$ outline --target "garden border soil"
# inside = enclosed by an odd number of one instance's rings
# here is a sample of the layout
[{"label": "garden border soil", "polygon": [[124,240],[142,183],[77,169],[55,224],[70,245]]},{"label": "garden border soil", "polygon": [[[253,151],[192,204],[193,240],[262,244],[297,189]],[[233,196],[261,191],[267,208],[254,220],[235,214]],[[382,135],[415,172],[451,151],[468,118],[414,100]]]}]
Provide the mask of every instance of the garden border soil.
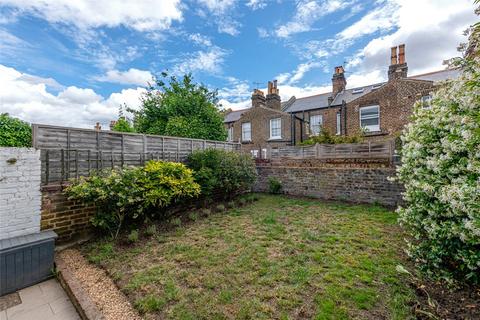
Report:
[{"label": "garden border soil", "polygon": [[120,291],[116,286],[111,278],[106,274],[105,270],[99,268],[89,263],[77,249],[67,249],[57,254],[55,260],[59,279],[83,320],[98,320],[102,319],[109,320],[131,320],[141,319],[141,318],[124,295]]}]

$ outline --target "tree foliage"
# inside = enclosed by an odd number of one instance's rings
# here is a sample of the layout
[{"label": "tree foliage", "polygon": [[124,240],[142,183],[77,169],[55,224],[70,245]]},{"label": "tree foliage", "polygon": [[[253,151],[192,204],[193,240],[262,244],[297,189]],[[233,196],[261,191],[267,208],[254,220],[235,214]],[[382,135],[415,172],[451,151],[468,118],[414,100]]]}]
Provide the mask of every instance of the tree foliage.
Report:
[{"label": "tree foliage", "polygon": [[130,124],[130,122],[123,117],[120,117],[116,122],[112,128],[112,131],[121,132],[135,132],[135,131],[134,127]]},{"label": "tree foliage", "polygon": [[162,73],[162,79],[155,80],[155,84],[149,87],[142,100],[142,108],[138,111],[128,110],[134,113],[134,126],[136,131],[141,133],[154,134],[225,141],[227,134],[223,122],[223,116],[219,110],[217,91],[211,91],[205,86],[194,82],[190,74],[186,75],[180,80],[173,76],[169,77],[166,73]]},{"label": "tree foliage", "polygon": [[[403,135],[402,164],[398,171],[398,177],[405,187],[404,199],[406,203],[399,210],[401,224],[405,226],[411,236],[408,242],[408,252],[421,269],[431,276],[448,280],[456,279],[474,283],[480,283],[480,57],[477,52],[469,52],[465,58],[456,59],[454,64],[462,66],[462,76],[446,84],[434,94],[430,108],[426,109],[418,102],[414,108],[413,120],[407,127]],[[473,43],[478,43],[478,23],[472,39]]]},{"label": "tree foliage", "polygon": [[0,114],[0,146],[13,147],[31,147],[32,138],[31,127],[28,123],[16,118],[10,116],[6,113],[2,113],[4,114]]}]

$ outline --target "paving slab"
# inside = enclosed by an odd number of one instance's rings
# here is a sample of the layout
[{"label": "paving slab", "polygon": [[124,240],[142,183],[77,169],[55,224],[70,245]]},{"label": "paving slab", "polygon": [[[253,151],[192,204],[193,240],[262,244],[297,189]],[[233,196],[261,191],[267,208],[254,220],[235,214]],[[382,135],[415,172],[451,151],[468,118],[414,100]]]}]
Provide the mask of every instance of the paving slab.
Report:
[{"label": "paving slab", "polygon": [[22,303],[9,307],[5,310],[0,311],[0,320],[29,320],[33,319],[38,320],[81,320],[67,295],[56,279],[51,279],[30,287],[17,291]]}]

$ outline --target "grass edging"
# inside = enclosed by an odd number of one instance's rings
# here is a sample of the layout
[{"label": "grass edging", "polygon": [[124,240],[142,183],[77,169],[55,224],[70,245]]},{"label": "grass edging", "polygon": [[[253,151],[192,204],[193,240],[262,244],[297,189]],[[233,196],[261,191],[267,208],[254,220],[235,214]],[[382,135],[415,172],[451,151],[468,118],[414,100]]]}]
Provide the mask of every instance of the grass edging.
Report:
[{"label": "grass edging", "polygon": [[57,254],[55,257],[55,264],[57,272],[57,277],[61,285],[64,289],[78,313],[83,320],[97,320],[106,319],[103,315],[99,310],[95,304],[79,283],[79,282],[72,273],[69,269],[68,265],[64,262],[62,258]]}]

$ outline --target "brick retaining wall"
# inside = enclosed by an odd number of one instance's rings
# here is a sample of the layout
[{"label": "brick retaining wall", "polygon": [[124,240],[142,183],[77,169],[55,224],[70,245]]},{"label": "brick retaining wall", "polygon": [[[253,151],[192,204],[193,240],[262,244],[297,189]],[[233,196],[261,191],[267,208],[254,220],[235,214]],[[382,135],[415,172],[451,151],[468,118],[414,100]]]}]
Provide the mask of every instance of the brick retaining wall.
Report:
[{"label": "brick retaining wall", "polygon": [[80,203],[68,199],[63,193],[64,186],[57,184],[43,185],[41,189],[42,194],[41,215],[41,230],[53,229],[58,235],[57,242],[64,242],[69,241],[86,234],[91,231],[90,218],[95,214],[95,207],[91,206],[86,206]]},{"label": "brick retaining wall", "polygon": [[268,165],[262,164],[257,164],[258,180],[254,187],[254,191],[261,192],[268,192],[268,183],[269,177],[275,177],[281,182],[284,193],[292,195],[305,196],[309,196],[327,200],[336,200],[363,203],[377,203],[388,206],[397,206],[401,201],[401,194],[403,187],[399,184],[388,180],[388,177],[395,175],[395,169],[391,167],[384,167],[373,164],[369,165],[361,164],[355,165],[349,164],[333,166],[320,164],[307,166],[302,162],[288,161],[283,164],[279,161]]}]

